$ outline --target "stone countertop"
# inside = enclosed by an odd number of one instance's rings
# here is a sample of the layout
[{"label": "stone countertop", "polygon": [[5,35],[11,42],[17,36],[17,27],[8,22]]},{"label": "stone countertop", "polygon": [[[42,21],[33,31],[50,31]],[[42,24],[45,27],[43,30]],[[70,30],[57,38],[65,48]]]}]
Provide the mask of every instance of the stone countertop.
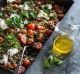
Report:
[{"label": "stone countertop", "polygon": [[[42,61],[44,58],[44,57],[47,53],[50,48],[49,48],[53,41],[52,39],[56,36],[56,35],[55,31],[50,38],[47,42],[47,44],[46,42],[47,47],[44,46],[43,50],[41,51],[37,57],[37,58],[34,62],[26,72],[25,74],[80,74],[80,37],[79,39],[80,34],[79,33],[75,40],[75,45],[74,50],[71,55],[67,56],[69,57],[65,59],[64,63],[60,66],[55,68],[53,71],[49,70],[45,71],[42,67]],[[66,22],[70,22],[71,24],[71,21],[73,24],[74,25],[78,24],[79,26],[80,23],[80,0],[74,0],[74,3],[66,15],[63,19],[62,21]],[[74,20],[73,23],[72,21],[71,18],[72,16]]]}]

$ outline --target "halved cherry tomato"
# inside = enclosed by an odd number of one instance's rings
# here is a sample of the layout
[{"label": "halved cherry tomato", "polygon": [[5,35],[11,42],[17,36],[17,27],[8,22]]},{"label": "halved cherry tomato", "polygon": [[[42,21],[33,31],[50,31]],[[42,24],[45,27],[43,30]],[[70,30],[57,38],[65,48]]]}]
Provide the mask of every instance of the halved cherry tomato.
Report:
[{"label": "halved cherry tomato", "polygon": [[40,25],[39,25],[35,28],[38,30],[44,30],[46,28],[44,27]]},{"label": "halved cherry tomato", "polygon": [[26,36],[23,34],[19,33],[18,36],[18,38],[22,44],[26,45],[27,41]]},{"label": "halved cherry tomato", "polygon": [[33,47],[37,49],[39,52],[41,50],[42,46],[43,45],[39,42],[35,42],[33,45]]},{"label": "halved cherry tomato", "polygon": [[46,36],[48,37],[54,32],[52,30],[46,30]]},{"label": "halved cherry tomato", "polygon": [[26,68],[28,68],[31,63],[29,59],[25,58],[23,61],[23,66]]},{"label": "halved cherry tomato", "polygon": [[36,26],[35,24],[28,24],[27,27],[28,30],[35,30]]},{"label": "halved cherry tomato", "polygon": [[34,35],[34,31],[33,30],[29,30],[27,31],[28,35]]}]

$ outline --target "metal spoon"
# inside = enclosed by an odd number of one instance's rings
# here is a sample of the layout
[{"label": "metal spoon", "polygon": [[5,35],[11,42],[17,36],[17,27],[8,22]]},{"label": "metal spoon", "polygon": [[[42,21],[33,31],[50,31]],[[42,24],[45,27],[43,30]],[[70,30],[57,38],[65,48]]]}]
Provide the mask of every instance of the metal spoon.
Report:
[{"label": "metal spoon", "polygon": [[14,74],[19,74],[19,70],[23,59],[24,53],[26,49],[28,46],[24,46],[24,49],[21,55],[21,58],[19,63],[16,69],[13,73]]}]

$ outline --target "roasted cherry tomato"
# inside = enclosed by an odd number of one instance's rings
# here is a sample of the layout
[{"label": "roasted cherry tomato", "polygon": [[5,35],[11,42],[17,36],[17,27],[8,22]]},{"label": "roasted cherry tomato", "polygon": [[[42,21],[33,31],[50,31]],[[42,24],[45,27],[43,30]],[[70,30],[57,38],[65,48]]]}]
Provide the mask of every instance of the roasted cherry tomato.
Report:
[{"label": "roasted cherry tomato", "polygon": [[29,35],[34,35],[34,31],[32,30],[28,30],[27,33]]},{"label": "roasted cherry tomato", "polygon": [[22,44],[26,45],[27,41],[27,39],[25,35],[20,33],[18,34],[18,38]]},{"label": "roasted cherry tomato", "polygon": [[48,37],[54,32],[52,30],[46,30],[46,36]]},{"label": "roasted cherry tomato", "polygon": [[39,30],[44,30],[46,28],[40,25],[37,25],[36,29]]},{"label": "roasted cherry tomato", "polygon": [[17,64],[13,63],[12,66],[13,69],[15,70],[17,66]]},{"label": "roasted cherry tomato", "polygon": [[35,42],[33,45],[33,47],[37,49],[39,52],[41,50],[42,46],[43,45],[39,42]]},{"label": "roasted cherry tomato", "polygon": [[23,61],[23,66],[26,68],[28,68],[31,63],[32,62],[28,59],[26,57]]},{"label": "roasted cherry tomato", "polygon": [[36,26],[35,24],[28,24],[27,27],[28,30],[35,30]]}]

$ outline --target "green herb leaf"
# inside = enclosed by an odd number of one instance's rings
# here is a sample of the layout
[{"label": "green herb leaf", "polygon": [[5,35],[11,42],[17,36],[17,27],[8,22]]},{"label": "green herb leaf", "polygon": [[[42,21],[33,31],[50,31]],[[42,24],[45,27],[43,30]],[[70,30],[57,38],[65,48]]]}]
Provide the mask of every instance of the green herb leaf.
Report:
[{"label": "green herb leaf", "polygon": [[24,26],[24,24],[21,17],[14,16],[16,17],[13,17],[5,21],[7,25],[8,23],[9,26],[13,26],[13,25],[17,27],[18,28],[23,28]]},{"label": "green herb leaf", "polygon": [[62,60],[61,60],[56,57],[54,57],[53,60],[54,64],[57,65],[61,65],[62,64]]},{"label": "green herb leaf", "polygon": [[34,11],[33,11],[29,13],[29,15],[31,19],[35,19],[37,16],[36,12]]},{"label": "green herb leaf", "polygon": [[48,10],[48,5],[46,4],[47,5],[43,5],[42,8],[45,13],[49,14],[50,12],[49,8]]},{"label": "green herb leaf", "polygon": [[57,16],[55,15],[51,16],[50,17],[51,20],[56,20],[57,18]]},{"label": "green herb leaf", "polygon": [[12,47],[18,48],[22,47],[21,46],[19,42],[13,34],[8,34],[4,39],[4,41],[2,45],[1,46],[2,49],[7,50]]},{"label": "green herb leaf", "polygon": [[50,64],[48,60],[49,59],[45,59],[43,63],[43,67],[48,68],[50,68]]},{"label": "green herb leaf", "polygon": [[29,18],[29,12],[23,11],[20,13],[20,16],[24,19],[25,18]]}]

